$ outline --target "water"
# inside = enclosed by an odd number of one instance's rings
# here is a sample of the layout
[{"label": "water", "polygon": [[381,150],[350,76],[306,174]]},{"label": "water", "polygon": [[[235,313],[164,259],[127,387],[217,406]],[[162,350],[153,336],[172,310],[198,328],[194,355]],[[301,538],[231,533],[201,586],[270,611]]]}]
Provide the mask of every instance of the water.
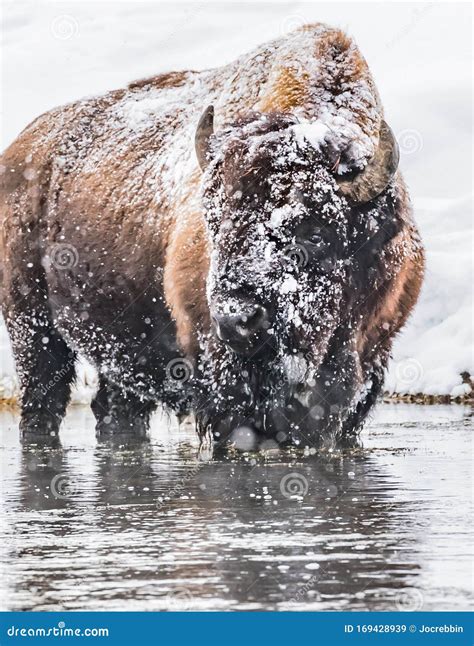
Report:
[{"label": "water", "polygon": [[156,417],[148,442],[97,443],[88,407],[71,407],[62,434],[62,448],[22,449],[18,439],[18,415],[12,411],[0,411],[2,475],[1,608],[12,610],[451,610],[466,610],[472,607],[472,556],[471,419],[468,407],[383,404],[362,436],[363,448],[338,454],[248,456],[214,460],[199,450],[192,428],[178,429],[165,418]]}]

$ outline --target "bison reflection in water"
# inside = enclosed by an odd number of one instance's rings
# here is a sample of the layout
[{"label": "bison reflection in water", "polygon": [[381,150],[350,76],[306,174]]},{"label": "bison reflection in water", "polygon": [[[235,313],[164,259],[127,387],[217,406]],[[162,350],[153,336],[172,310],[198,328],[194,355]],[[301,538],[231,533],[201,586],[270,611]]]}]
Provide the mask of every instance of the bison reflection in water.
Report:
[{"label": "bison reflection in water", "polygon": [[423,253],[398,165],[398,147],[384,117],[378,94],[366,64],[353,42],[341,32],[320,24],[306,26],[226,65],[209,71],[170,73],[131,84],[128,88],[54,109],[31,124],[2,156],[2,226],[3,309],[12,342],[22,393],[21,431],[25,436],[56,435],[69,399],[77,352],[97,366],[101,383],[92,405],[99,433],[146,430],[150,415],[159,402],[179,414],[194,412],[200,434],[210,431],[219,442],[230,439],[249,448],[257,442],[307,444],[353,439],[379,394],[392,341],[416,302],[423,271]]}]

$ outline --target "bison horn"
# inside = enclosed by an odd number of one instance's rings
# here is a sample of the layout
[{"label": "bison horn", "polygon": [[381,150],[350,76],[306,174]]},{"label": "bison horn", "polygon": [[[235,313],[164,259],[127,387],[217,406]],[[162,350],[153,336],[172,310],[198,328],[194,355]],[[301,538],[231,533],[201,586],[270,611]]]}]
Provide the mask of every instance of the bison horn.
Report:
[{"label": "bison horn", "polygon": [[352,203],[365,203],[373,199],[382,193],[397,170],[399,159],[399,150],[397,142],[392,131],[386,122],[382,119],[379,136],[379,142],[374,155],[363,170],[359,173],[351,180],[337,180],[340,192]]},{"label": "bison horn", "polygon": [[196,155],[202,171],[204,171],[208,164],[208,160],[207,156],[209,148],[209,141],[214,129],[214,108],[211,104],[205,110],[198,123],[195,136],[195,145]]}]

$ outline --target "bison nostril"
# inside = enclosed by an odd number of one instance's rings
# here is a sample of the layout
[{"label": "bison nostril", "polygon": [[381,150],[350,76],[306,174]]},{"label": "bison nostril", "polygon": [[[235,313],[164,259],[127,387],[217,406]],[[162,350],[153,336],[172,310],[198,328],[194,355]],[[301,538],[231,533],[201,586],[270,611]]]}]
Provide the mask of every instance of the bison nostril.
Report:
[{"label": "bison nostril", "polygon": [[267,309],[259,305],[246,308],[243,312],[236,314],[216,315],[212,315],[212,321],[218,337],[223,341],[231,346],[234,342],[238,344],[249,341],[261,331],[269,328]]},{"label": "bison nostril", "polygon": [[262,306],[257,306],[250,311],[242,314],[238,317],[237,326],[243,329],[243,330],[250,331],[258,329],[266,316],[266,311]]}]

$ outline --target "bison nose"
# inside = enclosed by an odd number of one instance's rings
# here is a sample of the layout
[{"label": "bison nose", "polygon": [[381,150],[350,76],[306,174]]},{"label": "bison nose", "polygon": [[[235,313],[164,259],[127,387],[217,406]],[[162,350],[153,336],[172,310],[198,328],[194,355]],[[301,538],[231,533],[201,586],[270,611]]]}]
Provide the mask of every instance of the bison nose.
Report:
[{"label": "bison nose", "polygon": [[235,314],[213,314],[212,319],[218,337],[231,348],[237,352],[245,354],[252,350],[256,344],[263,342],[263,338],[267,335],[267,331],[270,326],[269,322],[268,311],[262,306],[256,305],[248,307],[242,312]]}]

